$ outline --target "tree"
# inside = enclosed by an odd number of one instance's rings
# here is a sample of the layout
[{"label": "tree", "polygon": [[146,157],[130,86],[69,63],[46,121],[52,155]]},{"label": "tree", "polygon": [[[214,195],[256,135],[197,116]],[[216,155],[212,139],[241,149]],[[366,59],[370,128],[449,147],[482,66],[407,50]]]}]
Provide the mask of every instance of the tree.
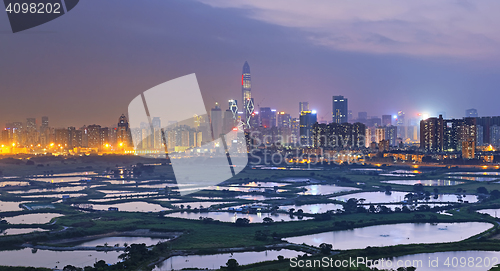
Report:
[{"label": "tree", "polygon": [[490,193],[490,195],[492,199],[496,199],[500,198],[500,191],[495,189],[496,190],[492,190]]},{"label": "tree", "polygon": [[357,207],[358,200],[354,198],[351,198],[344,204],[343,209],[344,207],[344,212],[349,213],[355,212]]},{"label": "tree", "polygon": [[263,218],[263,222],[267,224],[272,223],[274,222],[272,218],[268,217],[264,217],[266,218]]},{"label": "tree", "polygon": [[488,194],[488,190],[484,187],[478,187],[477,189],[477,193],[480,194]]},{"label": "tree", "polygon": [[249,224],[250,222],[250,220],[246,218],[239,218],[235,221],[235,225],[238,226],[245,226]]},{"label": "tree", "polygon": [[283,261],[284,260],[284,256],[280,255],[277,256],[277,257],[279,261]]},{"label": "tree", "polygon": [[238,268],[239,264],[235,259],[229,259],[226,264],[226,265],[229,271],[230,270],[236,270]]},{"label": "tree", "polygon": [[374,213],[376,213],[376,208],[372,203],[369,208],[369,212]]},{"label": "tree", "polygon": [[333,247],[333,245],[331,244],[322,243],[322,245],[321,243],[319,247],[321,251],[321,253],[322,253],[326,255],[330,254],[331,251]]},{"label": "tree", "polygon": [[64,267],[63,270],[64,271],[81,271],[84,269],[70,265],[68,265]]}]

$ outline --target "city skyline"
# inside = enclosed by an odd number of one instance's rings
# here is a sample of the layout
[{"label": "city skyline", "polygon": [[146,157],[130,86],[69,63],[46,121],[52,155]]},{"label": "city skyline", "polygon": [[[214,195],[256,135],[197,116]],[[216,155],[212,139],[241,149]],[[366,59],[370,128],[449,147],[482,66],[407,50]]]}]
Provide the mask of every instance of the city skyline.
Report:
[{"label": "city skyline", "polygon": [[[395,114],[402,109],[409,115],[421,113],[437,116],[437,112],[446,111],[448,117],[463,117],[464,109],[477,108],[482,116],[500,115],[494,100],[485,98],[496,94],[499,83],[495,61],[497,57],[490,44],[476,44],[478,55],[467,54],[470,43],[452,42],[465,39],[452,33],[441,38],[424,24],[423,29],[434,37],[425,50],[412,52],[399,34],[390,37],[382,35],[385,25],[402,17],[400,11],[390,10],[386,15],[373,14],[382,26],[374,32],[378,34],[378,39],[366,37],[359,39],[363,46],[352,46],[349,51],[343,46],[331,46],[331,35],[318,31],[326,22],[320,21],[310,29],[302,24],[311,20],[309,15],[296,26],[269,19],[265,12],[275,13],[275,4],[248,3],[248,7],[223,1],[215,3],[185,1],[178,3],[152,3],[162,7],[162,14],[153,9],[149,17],[156,19],[155,23],[142,16],[134,17],[127,28],[114,24],[138,8],[134,2],[123,2],[117,7],[111,2],[101,3],[103,12],[118,8],[111,17],[96,12],[90,4],[81,2],[71,15],[24,32],[4,41],[0,78],[4,97],[1,107],[0,124],[35,116],[51,116],[56,126],[79,126],[85,123],[113,124],[115,116],[124,113],[131,99],[152,86],[193,72],[197,74],[207,110],[218,100],[221,104],[229,99],[239,99],[241,88],[241,65],[246,59],[252,66],[252,98],[263,107],[269,107],[294,114],[297,101],[307,101],[318,113],[318,119],[329,119],[331,106],[327,98],[340,94],[350,99],[350,108],[353,112],[370,111],[369,115]],[[463,20],[467,22],[478,13],[489,19],[491,15],[482,4],[470,3],[464,6],[447,2],[434,5],[447,7],[464,15]],[[353,14],[360,14],[364,23],[356,26],[349,17],[331,23],[338,27],[345,21],[350,28],[364,35],[378,24],[369,21],[364,11],[356,8]],[[481,33],[476,27],[466,30],[465,36],[483,35],[496,44],[497,32]],[[294,4],[283,14],[286,18],[303,15],[298,4]],[[134,27],[151,31],[140,31],[140,38],[130,42],[126,37],[138,30]],[[36,51],[45,51],[45,56],[31,57],[36,52],[26,46],[34,43],[38,45]],[[416,30],[412,28],[409,34],[414,43],[421,44]],[[308,7],[309,14],[318,14],[321,20],[326,20],[320,10]],[[135,52],[134,47],[147,43],[149,48],[143,52]],[[444,24],[450,20],[449,13],[439,19]],[[440,41],[448,45],[448,53],[439,46]],[[452,29],[465,31],[461,24],[455,24]],[[189,31],[192,41],[182,38]],[[6,14],[0,14],[0,21],[6,21]],[[8,30],[8,24],[2,24],[0,30]],[[88,21],[88,14],[96,15],[92,21]],[[34,70],[29,65],[48,68]],[[365,46],[371,40],[374,50]],[[158,28],[158,21],[169,27]],[[204,20],[189,20],[200,15]],[[347,31],[340,31],[338,35],[348,35]],[[401,10],[413,10],[411,5]],[[249,13],[250,6],[256,9]],[[347,7],[340,5],[339,11]]]}]

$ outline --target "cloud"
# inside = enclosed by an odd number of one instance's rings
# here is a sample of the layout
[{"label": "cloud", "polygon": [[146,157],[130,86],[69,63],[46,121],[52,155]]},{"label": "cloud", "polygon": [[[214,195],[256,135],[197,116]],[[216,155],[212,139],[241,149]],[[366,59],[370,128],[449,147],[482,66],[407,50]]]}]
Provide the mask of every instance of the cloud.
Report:
[{"label": "cloud", "polygon": [[462,0],[451,0],[435,1],[431,0],[413,1],[386,0],[380,1],[362,1],[358,0],[344,1],[319,0],[315,1],[283,0],[238,0],[198,0],[213,7],[244,10],[250,18],[268,23],[302,30],[312,43],[337,50],[381,54],[400,54],[418,56],[444,56],[487,59],[493,57],[500,57],[498,50],[500,43],[500,30],[496,27],[500,22],[500,17],[496,15],[500,9],[500,2],[491,0],[477,2]]}]

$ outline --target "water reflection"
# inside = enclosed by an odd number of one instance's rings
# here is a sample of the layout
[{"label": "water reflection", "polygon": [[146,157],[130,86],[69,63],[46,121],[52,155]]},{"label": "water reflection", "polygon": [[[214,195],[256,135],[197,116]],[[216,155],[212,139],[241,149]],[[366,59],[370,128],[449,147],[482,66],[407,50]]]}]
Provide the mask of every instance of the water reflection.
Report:
[{"label": "water reflection", "polygon": [[229,259],[234,259],[241,265],[245,265],[265,261],[277,260],[277,257],[280,255],[286,258],[290,258],[305,254],[304,253],[285,249],[280,250],[273,250],[258,252],[243,252],[208,255],[175,256],[168,259],[163,262],[152,271],[157,271],[178,270],[191,268],[210,269],[218,269],[225,265]]},{"label": "water reflection", "polygon": [[155,245],[160,242],[164,242],[169,239],[161,238],[139,237],[106,237],[78,244],[78,246],[91,247],[104,246],[106,244],[111,247],[123,247],[125,243],[130,246],[132,244],[140,244],[144,243],[147,246]]},{"label": "water reflection", "polygon": [[466,239],[487,230],[493,226],[492,224],[479,222],[469,222],[465,223],[440,223],[436,224],[422,223],[405,223],[390,225],[382,225],[366,227],[340,231],[330,232],[294,237],[287,238],[284,240],[294,243],[300,244],[304,243],[314,246],[318,246],[322,243],[333,244],[334,249],[346,250],[351,249],[362,249],[368,246],[376,247],[385,246],[390,246],[402,244],[434,243],[453,242]]},{"label": "water reflection", "polygon": [[34,213],[32,214],[28,214],[11,217],[6,217],[4,218],[8,223],[13,224],[44,224],[50,222],[52,218],[63,216],[62,214],[54,213]]},{"label": "water reflection", "polygon": [[26,266],[41,267],[62,269],[65,265],[71,265],[79,267],[93,266],[96,261],[103,260],[111,264],[118,262],[118,256],[124,252],[111,251],[107,252],[87,251],[60,251],[38,250],[34,254],[30,248],[26,248],[21,250],[7,251],[0,251],[0,264],[7,266]]},{"label": "water reflection", "polygon": [[454,176],[451,178],[458,179],[474,181],[485,182],[496,180],[500,179],[496,177],[482,177],[464,176]]},{"label": "water reflection", "polygon": [[[365,199],[363,203],[372,203],[376,204],[381,203],[395,203],[405,201],[405,197],[409,192],[394,191],[389,194],[382,192],[365,192],[349,194],[341,196],[334,197],[330,199],[343,201],[345,202],[351,198],[361,199]],[[417,202],[459,202],[461,201],[466,202],[473,203],[477,202],[477,197],[473,195],[463,195],[443,194],[439,194],[436,200],[432,194],[429,200],[420,200]]]},{"label": "water reflection", "polygon": [[457,185],[465,183],[464,182],[446,179],[440,179],[436,180],[398,180],[382,181],[382,183],[396,184],[403,185],[410,185],[421,184],[425,186],[450,186]]},{"label": "water reflection", "polygon": [[208,217],[218,221],[234,223],[238,218],[246,218],[250,220],[250,223],[262,223],[265,217],[270,217],[273,221],[277,222],[284,221],[294,221],[312,219],[311,217],[303,217],[291,216],[287,214],[280,213],[272,214],[268,213],[246,214],[234,212],[208,212],[204,213],[192,212],[177,212],[175,213],[167,214],[166,217],[173,217],[187,219],[192,219],[197,220],[201,217]]},{"label": "water reflection", "polygon": [[288,211],[293,208],[295,212],[299,210],[300,209],[302,209],[304,213],[314,214],[325,213],[325,212],[333,210],[334,211],[338,209],[343,209],[343,206],[339,204],[329,203],[325,203],[327,204],[316,204],[296,205],[290,205],[280,206],[280,210],[284,210]]},{"label": "water reflection", "polygon": [[303,195],[324,195],[337,193],[342,192],[354,191],[355,190],[360,190],[359,188],[345,187],[338,186],[334,185],[307,185],[309,186],[299,187],[300,188],[304,188],[308,191],[298,193],[298,194]]},{"label": "water reflection", "polygon": [[453,175],[481,175],[496,176],[500,176],[500,172],[450,172],[446,174]]},{"label": "water reflection", "polygon": [[134,201],[136,202],[130,202],[114,204],[94,204],[93,207],[94,210],[107,210],[111,207],[119,208],[118,209],[118,211],[133,212],[157,212],[170,209],[157,204],[154,204],[146,202],[138,201]]},{"label": "water reflection", "polygon": [[487,214],[493,217],[498,218],[500,214],[500,209],[483,209],[481,210],[477,210],[477,212],[483,214]]},{"label": "water reflection", "polygon": [[0,201],[0,212],[16,211],[20,211],[24,209],[20,207],[19,206],[19,205],[25,203],[29,203],[26,201],[20,202],[16,202]]}]

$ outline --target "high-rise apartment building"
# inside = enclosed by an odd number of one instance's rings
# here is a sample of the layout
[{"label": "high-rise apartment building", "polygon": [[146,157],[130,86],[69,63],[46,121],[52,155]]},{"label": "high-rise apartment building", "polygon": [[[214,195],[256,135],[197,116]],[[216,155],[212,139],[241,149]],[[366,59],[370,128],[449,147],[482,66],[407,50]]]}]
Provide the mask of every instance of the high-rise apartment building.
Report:
[{"label": "high-rise apartment building", "polygon": [[290,114],[288,114],[284,112],[278,112],[277,117],[277,127],[280,128],[291,128],[291,124],[292,120]]},{"label": "high-rise apartment building", "polygon": [[333,115],[333,122],[336,123],[340,124],[348,122],[347,118],[348,110],[348,99],[343,96],[333,96],[333,111],[332,109]]},{"label": "high-rise apartment building", "polygon": [[216,103],[215,107],[211,109],[210,120],[211,118],[211,124],[212,128],[213,138],[219,138],[221,134],[223,134],[222,130],[223,122],[222,115],[222,111],[218,103]]},{"label": "high-rise apartment building", "polygon": [[490,144],[496,147],[500,147],[500,126],[498,125],[492,125],[490,131]]},{"label": "high-rise apartment building", "polygon": [[269,128],[276,127],[276,110],[274,110],[268,107],[264,107],[260,108],[259,114],[261,125],[259,125],[265,128]]},{"label": "high-rise apartment building", "polygon": [[303,146],[312,146],[313,142],[313,129],[312,131],[313,126],[317,121],[317,116],[315,111],[302,111],[300,117],[300,125],[299,129],[300,135],[300,144]]},{"label": "high-rise apartment building", "polygon": [[397,133],[397,126],[393,126],[391,125],[385,127],[385,139],[388,140],[389,144],[389,145],[394,147],[398,146]]},{"label": "high-rise apartment building", "polygon": [[439,118],[429,118],[421,121],[420,126],[420,134],[421,132],[420,141],[420,148],[427,152],[439,152],[443,151],[444,143],[444,121],[441,115]]},{"label": "high-rise apartment building", "polygon": [[468,118],[474,118],[478,117],[478,113],[477,109],[472,108],[470,109],[465,110],[465,117]]}]

